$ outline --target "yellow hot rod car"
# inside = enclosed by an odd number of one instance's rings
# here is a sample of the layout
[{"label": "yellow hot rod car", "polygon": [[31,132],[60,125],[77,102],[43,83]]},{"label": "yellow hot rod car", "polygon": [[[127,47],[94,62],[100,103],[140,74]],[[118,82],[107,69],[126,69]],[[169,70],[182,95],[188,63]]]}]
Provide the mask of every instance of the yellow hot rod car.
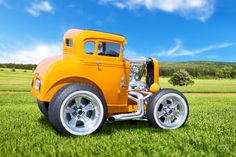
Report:
[{"label": "yellow hot rod car", "polygon": [[126,59],[123,57],[124,47],[126,40],[122,35],[115,34],[90,30],[71,29],[65,33],[63,41],[63,54],[60,56],[56,56],[44,59],[37,65],[32,82],[31,94],[36,97],[39,108],[44,115],[48,117],[53,127],[59,132],[64,134],[83,135],[87,135],[99,131],[106,121],[112,122],[122,120],[147,120],[155,127],[159,127],[165,129],[175,129],[181,127],[186,122],[189,112],[188,102],[182,93],[173,89],[160,89],[159,80],[159,66],[157,60],[151,57],[147,59],[137,58]]}]

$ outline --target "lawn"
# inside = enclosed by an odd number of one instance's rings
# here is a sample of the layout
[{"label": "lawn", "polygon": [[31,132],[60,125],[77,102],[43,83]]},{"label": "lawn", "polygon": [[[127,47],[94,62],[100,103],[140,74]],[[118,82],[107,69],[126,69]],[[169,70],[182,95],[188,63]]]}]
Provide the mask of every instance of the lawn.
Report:
[{"label": "lawn", "polygon": [[195,82],[193,86],[181,86],[183,87],[172,86],[172,85],[168,83],[169,78],[160,78],[160,84],[162,88],[175,88],[181,91],[181,92],[190,93],[236,93],[236,79],[195,79],[194,82]]},{"label": "lawn", "polygon": [[0,71],[0,91],[29,91],[31,86],[32,72],[31,70],[27,70],[24,72],[26,70],[21,70],[17,69],[16,70],[15,72],[11,72],[11,69],[2,69],[5,71]]},{"label": "lawn", "polygon": [[[185,86],[181,87],[173,86],[167,82],[169,78],[162,78],[161,76],[160,81],[161,88],[175,88],[181,91],[181,92],[190,93],[236,93],[236,79],[214,79],[216,80],[211,79],[207,80],[208,79],[195,79],[195,84],[192,86]],[[15,72],[11,72],[11,69],[4,69],[4,71],[0,71],[0,91],[30,91],[31,86],[32,72],[31,70],[27,70],[25,73],[24,70],[18,70],[17,68]]]},{"label": "lawn", "polygon": [[[192,87],[198,93],[185,93],[190,105],[190,113],[188,121],[184,127],[176,130],[168,131],[150,127],[147,121],[132,121],[116,122],[111,124],[107,123],[99,133],[89,136],[82,137],[68,136],[64,136],[59,134],[52,128],[47,119],[40,112],[33,97],[29,93],[32,71],[25,72],[21,71],[11,72],[5,71],[0,71],[0,125],[0,157],[11,156],[103,156],[236,156],[236,90],[233,88],[225,88],[226,93],[213,93],[220,91],[210,87],[212,93],[204,94],[200,87],[196,86],[208,82],[217,88],[218,80],[198,80],[200,83]],[[164,87],[169,87],[166,79],[160,79]],[[230,87],[227,80],[219,80],[225,83]],[[233,87],[236,80],[231,80]],[[219,88],[224,88],[220,83]],[[182,91],[188,88],[183,87]]]}]

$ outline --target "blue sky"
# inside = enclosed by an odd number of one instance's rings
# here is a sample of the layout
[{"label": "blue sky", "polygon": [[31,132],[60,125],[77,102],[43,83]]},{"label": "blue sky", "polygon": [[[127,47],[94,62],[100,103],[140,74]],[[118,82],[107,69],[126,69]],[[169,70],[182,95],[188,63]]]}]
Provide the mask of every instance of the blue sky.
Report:
[{"label": "blue sky", "polygon": [[126,56],[142,56],[147,57],[152,56],[156,57],[159,61],[179,61],[202,60],[236,62],[236,0],[96,0],[66,0],[0,0],[0,62],[31,63],[37,63],[44,58],[53,55],[61,54],[61,44],[63,35],[65,31],[71,28],[92,29],[122,34],[127,38],[128,42],[125,48],[125,52]]}]

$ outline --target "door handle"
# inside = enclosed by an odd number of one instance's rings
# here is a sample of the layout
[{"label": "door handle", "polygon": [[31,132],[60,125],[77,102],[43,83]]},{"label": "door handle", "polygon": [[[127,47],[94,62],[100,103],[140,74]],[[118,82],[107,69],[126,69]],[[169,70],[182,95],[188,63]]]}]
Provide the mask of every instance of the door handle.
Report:
[{"label": "door handle", "polygon": [[98,65],[101,64],[101,61],[96,61],[97,66]]}]

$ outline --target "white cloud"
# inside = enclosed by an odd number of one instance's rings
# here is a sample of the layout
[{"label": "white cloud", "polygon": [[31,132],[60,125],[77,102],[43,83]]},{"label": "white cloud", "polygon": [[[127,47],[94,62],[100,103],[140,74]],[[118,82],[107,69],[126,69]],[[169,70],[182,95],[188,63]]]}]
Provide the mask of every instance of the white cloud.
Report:
[{"label": "white cloud", "polygon": [[11,9],[11,7],[7,2],[6,0],[0,0],[0,5],[1,5],[8,9]]},{"label": "white cloud", "polygon": [[173,13],[177,13],[182,16],[186,18],[193,19],[197,19],[202,21],[206,21],[207,19],[211,17],[214,12],[214,1],[216,0],[100,0],[99,2],[100,4],[105,5],[109,4],[121,9],[127,8],[128,9],[132,10],[137,9],[141,7],[144,7],[149,10],[160,10],[166,12]]},{"label": "white cloud", "polygon": [[26,11],[30,14],[36,17],[41,15],[42,12],[49,13],[53,13],[54,8],[52,6],[49,2],[50,1],[42,1],[38,2],[32,3],[31,7],[27,8]]},{"label": "white cloud", "polygon": [[131,49],[127,48],[126,47],[124,53],[124,57],[125,59],[140,60],[145,60],[146,58],[146,57],[135,51]]},{"label": "white cloud", "polygon": [[214,45],[210,45],[206,47],[202,48],[195,49],[191,50],[184,49],[183,45],[181,40],[177,39],[175,41],[175,46],[167,50],[164,50],[159,53],[153,53],[152,56],[163,57],[171,57],[188,56],[192,56],[207,52],[214,50],[236,46],[236,42],[227,42]]},{"label": "white cloud", "polygon": [[59,55],[61,54],[61,44],[38,44],[33,47],[34,48],[28,49],[20,49],[12,51],[8,50],[7,52],[6,47],[8,46],[1,46],[0,53],[0,63],[15,63],[32,64],[36,64],[40,62],[43,59],[50,56]]}]

